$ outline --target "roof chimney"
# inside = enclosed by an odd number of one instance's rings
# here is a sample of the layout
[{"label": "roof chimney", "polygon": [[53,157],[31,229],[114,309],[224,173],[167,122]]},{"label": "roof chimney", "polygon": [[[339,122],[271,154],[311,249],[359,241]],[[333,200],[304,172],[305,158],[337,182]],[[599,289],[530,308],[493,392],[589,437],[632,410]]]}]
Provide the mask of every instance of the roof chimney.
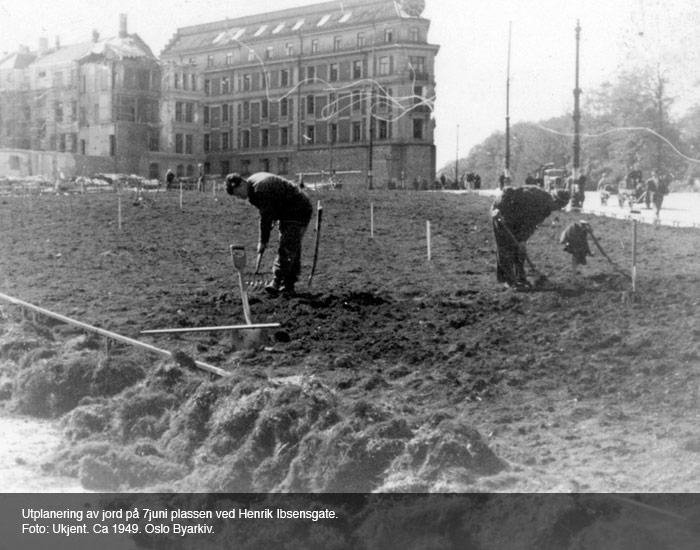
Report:
[{"label": "roof chimney", "polygon": [[40,37],[39,42],[39,46],[38,50],[39,55],[45,55],[48,50],[48,38],[46,37]]},{"label": "roof chimney", "polygon": [[99,32],[95,29],[93,29],[92,34],[92,42],[95,43],[99,41],[100,36]]},{"label": "roof chimney", "polygon": [[119,37],[122,38],[126,38],[127,36],[127,15],[125,14],[120,14],[120,18]]}]

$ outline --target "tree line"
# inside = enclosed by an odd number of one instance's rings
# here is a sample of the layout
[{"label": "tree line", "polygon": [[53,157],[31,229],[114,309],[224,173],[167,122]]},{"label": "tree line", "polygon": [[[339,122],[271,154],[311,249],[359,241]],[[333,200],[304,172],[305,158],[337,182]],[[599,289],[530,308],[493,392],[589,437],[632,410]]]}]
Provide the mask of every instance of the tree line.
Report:
[{"label": "tree line", "polygon": [[[583,96],[581,111],[581,171],[593,186],[605,172],[613,182],[625,177],[632,169],[641,170],[645,178],[651,171],[672,176],[672,190],[696,188],[700,187],[696,182],[700,177],[700,103],[692,106],[679,116],[671,115],[676,99],[668,93],[668,78],[657,68],[630,69],[620,73],[614,81],[608,81]],[[570,113],[539,122],[520,122],[511,126],[510,165],[513,185],[523,185],[528,174],[535,176],[538,167],[551,163],[556,167],[571,170],[573,166],[573,119]],[[495,188],[505,165],[505,131],[496,131],[470,150],[468,156],[458,160],[459,174],[474,172],[480,174],[485,188]],[[440,171],[448,175],[456,173],[454,160]]]}]

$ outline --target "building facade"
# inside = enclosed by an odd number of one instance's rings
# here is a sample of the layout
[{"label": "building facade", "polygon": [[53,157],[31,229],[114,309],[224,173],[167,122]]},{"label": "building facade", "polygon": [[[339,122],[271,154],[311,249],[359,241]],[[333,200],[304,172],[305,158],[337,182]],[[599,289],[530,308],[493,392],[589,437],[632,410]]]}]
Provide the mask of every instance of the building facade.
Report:
[{"label": "building facade", "polygon": [[[57,38],[55,47],[49,48],[46,38],[41,40],[35,54],[22,53],[23,57],[13,56],[0,62],[0,147],[11,150],[11,175],[26,175],[41,174],[54,178],[61,173],[70,176],[106,172],[146,173],[148,162],[144,155],[151,147],[156,148],[159,133],[160,65],[156,57],[138,35],[127,33],[126,17],[122,15],[118,36],[102,40],[95,32],[91,39],[81,43],[62,46]],[[46,158],[54,158],[51,168],[47,169],[45,160],[39,155],[25,153],[21,151],[47,152]]]},{"label": "building facade", "polygon": [[435,179],[435,159],[433,106],[435,97],[434,61],[440,47],[427,43],[430,22],[422,17],[423,0],[344,0],[324,3],[178,29],[158,59],[138,36],[127,34],[125,16],[121,17],[118,37],[101,40],[96,34],[84,43],[49,49],[44,39],[36,53],[25,51],[0,61],[0,147],[71,154],[76,160],[68,176],[105,170],[162,178],[168,168],[181,177],[272,171],[296,180],[303,173],[307,182],[326,178],[334,171],[344,182],[371,186],[406,185]]},{"label": "building facade", "polygon": [[400,2],[392,0],[348,0],[331,2],[179,29],[161,54],[164,87],[161,104],[161,159],[180,174],[188,175],[196,169],[209,173],[272,171],[293,178],[337,172],[345,182],[403,185],[415,179],[433,181],[435,170],[432,108],[435,95],[434,60],[439,48],[427,42],[429,21],[420,17],[424,2]]}]

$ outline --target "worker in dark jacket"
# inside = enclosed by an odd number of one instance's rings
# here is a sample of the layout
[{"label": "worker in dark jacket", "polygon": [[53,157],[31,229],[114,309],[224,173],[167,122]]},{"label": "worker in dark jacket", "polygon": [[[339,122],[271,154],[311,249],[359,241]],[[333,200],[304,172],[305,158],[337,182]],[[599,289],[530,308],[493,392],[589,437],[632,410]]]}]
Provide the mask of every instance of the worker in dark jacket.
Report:
[{"label": "worker in dark jacket", "polygon": [[525,274],[525,264],[527,253],[525,244],[542,222],[554,211],[562,209],[567,205],[570,198],[569,192],[560,190],[550,193],[536,186],[523,186],[518,188],[506,187],[493,204],[491,210],[493,226],[497,250],[497,280],[517,289],[523,290],[530,287]]},{"label": "worker in dark jacket", "polygon": [[574,277],[577,273],[577,269],[579,265],[586,265],[586,260],[587,256],[592,256],[588,242],[588,230],[589,226],[587,222],[576,222],[567,226],[562,233],[560,237],[560,243],[564,245],[564,251],[572,254],[572,266]]},{"label": "worker in dark jacket", "polygon": [[274,279],[265,289],[268,293],[276,295],[281,291],[287,294],[293,294],[301,269],[302,240],[313,213],[312,204],[306,194],[295,184],[279,176],[265,172],[260,172],[245,178],[236,173],[229,174],[226,179],[226,187],[227,193],[243,200],[247,200],[258,209],[260,214],[259,229],[259,241],[257,249],[256,273],[258,272],[262,255],[267,247],[274,221],[279,221],[279,245],[273,268]]}]

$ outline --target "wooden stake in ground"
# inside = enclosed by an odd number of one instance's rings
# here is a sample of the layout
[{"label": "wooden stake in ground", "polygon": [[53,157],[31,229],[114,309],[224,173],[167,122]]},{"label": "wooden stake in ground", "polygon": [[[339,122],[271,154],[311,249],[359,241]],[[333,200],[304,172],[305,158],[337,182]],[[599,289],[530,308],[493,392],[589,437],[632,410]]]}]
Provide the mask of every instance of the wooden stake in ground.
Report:
[{"label": "wooden stake in ground", "polygon": [[427,260],[431,262],[431,229],[430,220],[426,221],[426,228],[427,248]]},{"label": "wooden stake in ground", "polygon": [[183,185],[181,181],[180,184],[180,194],[179,198],[180,204],[180,208],[182,211],[183,207]]},{"label": "wooden stake in ground", "polygon": [[118,229],[121,230],[122,228],[122,206],[121,197],[122,196],[118,195],[118,223]]},{"label": "wooden stake in ground", "polygon": [[370,205],[370,231],[371,237],[373,240],[374,236],[374,209],[373,202],[371,202]]},{"label": "wooden stake in ground", "polygon": [[317,204],[316,231],[313,260],[310,274],[308,280],[308,286],[311,286],[312,281],[315,271],[318,259],[319,247],[320,241],[321,225],[323,209],[319,200]]}]

